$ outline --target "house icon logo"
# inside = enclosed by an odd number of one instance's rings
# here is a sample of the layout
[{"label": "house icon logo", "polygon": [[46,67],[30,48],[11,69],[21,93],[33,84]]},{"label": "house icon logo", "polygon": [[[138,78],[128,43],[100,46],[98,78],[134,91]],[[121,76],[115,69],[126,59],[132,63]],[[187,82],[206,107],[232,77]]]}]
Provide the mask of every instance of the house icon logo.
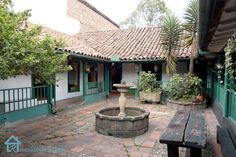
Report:
[{"label": "house icon logo", "polygon": [[20,144],[22,144],[20,140],[15,136],[13,135],[11,136],[3,143],[7,146],[6,151],[10,153],[11,152],[18,153],[19,151]]}]

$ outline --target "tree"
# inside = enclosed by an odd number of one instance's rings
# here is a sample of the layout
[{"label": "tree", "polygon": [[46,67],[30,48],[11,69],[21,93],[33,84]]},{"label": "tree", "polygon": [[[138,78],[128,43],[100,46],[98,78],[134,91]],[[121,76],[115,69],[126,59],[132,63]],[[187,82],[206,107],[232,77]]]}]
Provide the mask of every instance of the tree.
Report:
[{"label": "tree", "polygon": [[185,21],[184,26],[184,30],[186,31],[185,40],[186,41],[184,46],[187,47],[191,46],[191,53],[190,57],[189,72],[192,73],[193,73],[194,69],[194,57],[196,53],[197,55],[197,40],[198,22],[198,1],[196,0],[190,0],[190,1],[185,10],[184,17]]},{"label": "tree", "polygon": [[21,12],[15,13],[12,8],[13,4],[12,4],[11,0],[0,0],[0,79],[5,79],[19,75],[31,75],[35,78],[38,83],[42,82],[46,82],[48,84],[55,83],[55,74],[66,71],[71,68],[66,65],[67,55],[65,54],[56,54],[55,49],[57,47],[61,47],[63,44],[62,40],[56,40],[49,36],[44,37],[40,36],[42,28],[38,26],[31,27],[27,27],[27,21],[30,15],[30,11],[28,10]]},{"label": "tree", "polygon": [[180,47],[179,43],[180,37],[182,33],[182,30],[180,26],[180,23],[179,18],[172,14],[170,14],[163,18],[163,24],[161,32],[161,44],[165,52],[164,56],[163,56],[167,64],[166,67],[166,73],[168,74],[172,74],[176,73],[176,57],[174,53],[176,49],[177,49]]},{"label": "tree", "polygon": [[152,26],[156,26],[160,25],[164,15],[166,15],[169,11],[165,4],[163,0],[142,0],[137,7],[135,12],[131,13],[131,14],[125,21],[121,23],[121,26],[136,27]]}]

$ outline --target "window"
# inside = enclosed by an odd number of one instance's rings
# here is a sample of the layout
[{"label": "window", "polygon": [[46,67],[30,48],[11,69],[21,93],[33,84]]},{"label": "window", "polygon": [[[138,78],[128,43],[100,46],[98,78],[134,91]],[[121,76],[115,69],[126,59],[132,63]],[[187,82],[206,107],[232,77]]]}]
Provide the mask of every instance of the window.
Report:
[{"label": "window", "polygon": [[68,66],[69,64],[72,68],[72,70],[68,72],[68,91],[71,92],[76,92],[80,90],[80,75],[79,77],[80,69],[80,63],[78,62],[72,61],[68,61]]},{"label": "window", "polygon": [[88,70],[88,82],[89,88],[97,88],[97,83],[98,75],[97,68],[97,64],[92,63],[88,63],[88,68],[87,66]]}]

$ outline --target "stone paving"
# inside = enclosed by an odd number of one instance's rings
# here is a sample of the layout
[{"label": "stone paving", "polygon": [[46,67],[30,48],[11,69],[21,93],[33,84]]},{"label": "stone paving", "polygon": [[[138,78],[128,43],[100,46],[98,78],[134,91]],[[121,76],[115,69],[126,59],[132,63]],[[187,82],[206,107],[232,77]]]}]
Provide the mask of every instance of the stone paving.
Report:
[{"label": "stone paving", "polygon": [[[89,105],[85,105],[58,113],[55,115],[46,116],[22,122],[18,122],[13,124],[8,124],[0,129],[1,138],[5,140],[12,135],[18,136],[22,143],[20,149],[20,153],[15,154],[13,153],[6,153],[5,146],[0,145],[0,157],[14,156],[15,157],[39,157],[43,156],[48,157],[123,157],[167,157],[167,152],[166,145],[161,144],[158,142],[161,134],[176,111],[172,110],[165,105],[157,104],[142,104],[132,99],[128,99],[127,106],[135,106],[150,111],[149,131],[143,135],[132,138],[118,138],[110,136],[106,136],[96,133],[95,128],[95,122],[94,111],[109,106],[118,106],[118,98],[116,97]],[[207,124],[208,124],[208,144],[207,149],[203,151],[203,157],[221,157],[221,151],[219,146],[216,142],[216,129],[217,121],[211,109],[208,109],[204,111]],[[180,149],[181,156],[184,156],[184,149]]]}]

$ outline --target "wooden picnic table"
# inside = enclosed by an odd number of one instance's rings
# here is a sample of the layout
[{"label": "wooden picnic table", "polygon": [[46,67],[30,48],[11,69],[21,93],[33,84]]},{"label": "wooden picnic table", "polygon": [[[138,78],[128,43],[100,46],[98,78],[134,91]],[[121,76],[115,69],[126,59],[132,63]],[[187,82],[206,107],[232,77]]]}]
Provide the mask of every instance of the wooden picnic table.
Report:
[{"label": "wooden picnic table", "polygon": [[167,145],[167,147],[168,157],[179,157],[179,152],[178,148],[181,147],[185,147],[190,149],[189,155],[192,157],[201,157],[201,149],[205,149],[206,148],[207,136],[207,129],[204,117],[201,111],[188,111],[184,110],[186,111],[177,111],[165,130],[162,134],[160,138],[160,143],[168,144]]}]

